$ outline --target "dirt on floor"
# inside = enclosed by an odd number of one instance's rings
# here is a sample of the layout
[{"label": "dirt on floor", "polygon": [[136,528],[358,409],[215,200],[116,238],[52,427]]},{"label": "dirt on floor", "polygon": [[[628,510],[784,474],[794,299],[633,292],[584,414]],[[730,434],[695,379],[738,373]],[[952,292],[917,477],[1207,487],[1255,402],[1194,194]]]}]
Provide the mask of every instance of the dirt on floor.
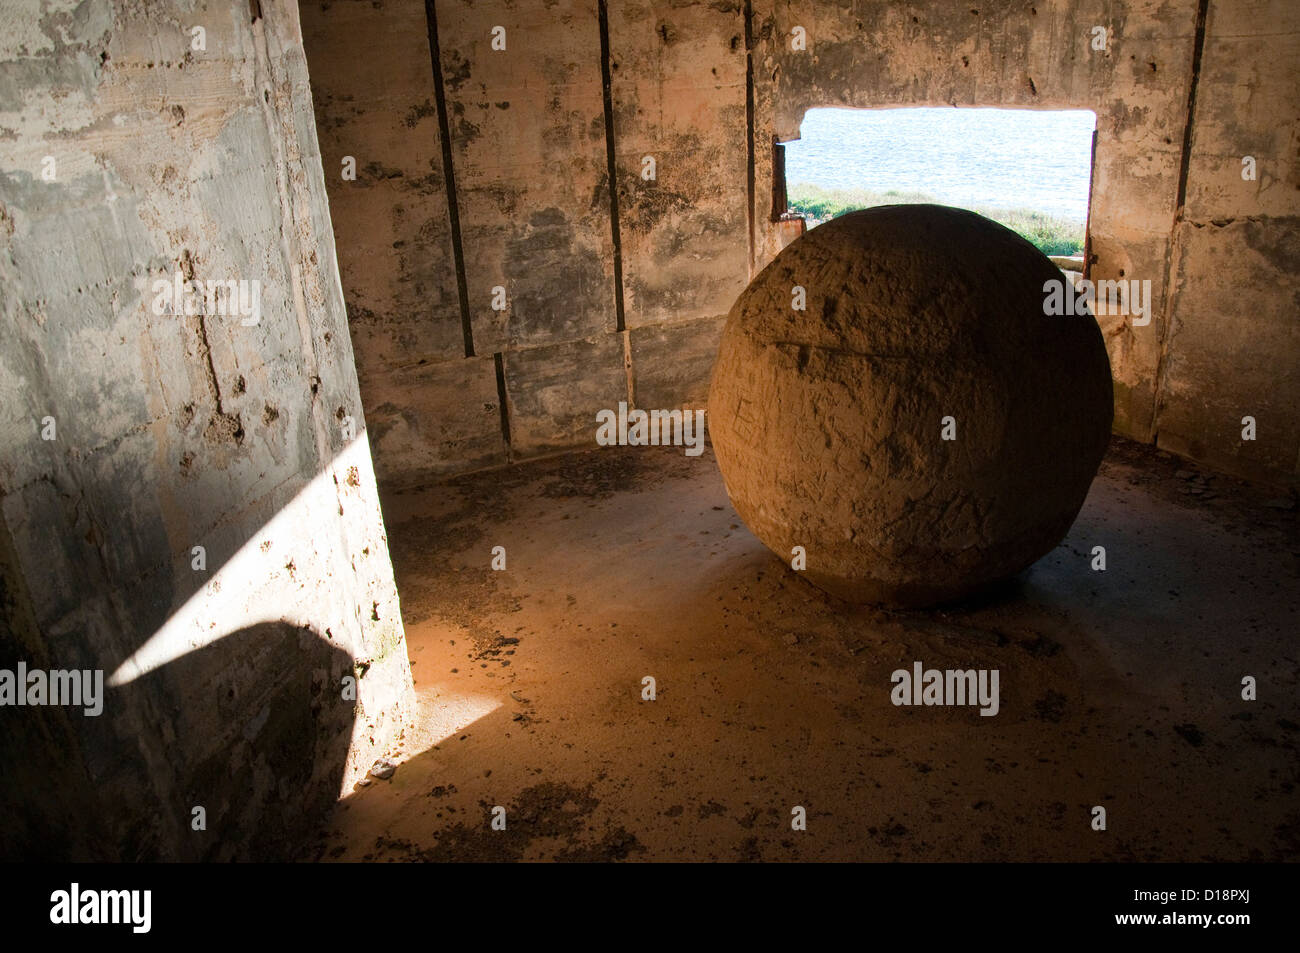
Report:
[{"label": "dirt on floor", "polygon": [[[735,516],[711,453],[691,459],[674,447],[610,448],[477,474],[383,498],[421,714],[393,756],[399,769],[342,799],[303,859],[477,861],[552,860],[1287,860],[1300,856],[1300,704],[1296,690],[1300,668],[1300,520],[1293,495],[1211,474],[1154,449],[1116,439],[1070,534],[1054,551],[994,595],[937,611],[893,612],[842,604],[818,590],[760,544]],[[895,706],[891,672],[923,668],[998,670],[1000,701],[994,717],[973,706]],[[1241,697],[1247,675],[1257,682],[1256,700]],[[505,569],[492,569],[494,547],[505,547]],[[1105,570],[1094,569],[1097,545],[1105,548]]]}]

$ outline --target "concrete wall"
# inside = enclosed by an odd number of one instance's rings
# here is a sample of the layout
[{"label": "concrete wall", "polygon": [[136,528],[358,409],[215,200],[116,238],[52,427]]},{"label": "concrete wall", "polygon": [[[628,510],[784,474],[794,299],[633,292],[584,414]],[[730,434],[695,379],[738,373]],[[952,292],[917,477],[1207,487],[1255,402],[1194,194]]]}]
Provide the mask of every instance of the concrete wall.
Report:
[{"label": "concrete wall", "polygon": [[[1175,224],[1171,253],[1170,323],[1159,387],[1158,442],[1169,450],[1245,476],[1300,474],[1300,226],[1300,6],[1286,1],[1215,0],[1209,7],[1196,94],[1184,213]],[[1256,418],[1256,441],[1240,440],[1243,415]],[[1244,156],[1254,157],[1258,176],[1252,181],[1242,177]]]},{"label": "concrete wall", "polygon": [[[1117,432],[1269,481],[1294,481],[1300,449],[1295,337],[1296,89],[1292,72],[1300,10],[1285,0],[994,0],[961,5],[944,0],[677,2],[566,0],[551,4],[432,2],[440,42],[431,54],[425,4],[411,0],[313,2],[307,44],[326,156],[363,152],[374,173],[344,182],[331,158],[326,167],[366,406],[383,420],[377,462],[382,478],[400,483],[592,441],[594,412],[621,398],[620,375],[641,407],[702,401],[722,316],[747,279],[799,231],[774,220],[772,142],[796,138],[805,109],[821,106],[994,106],[1092,109],[1098,126],[1090,232],[1091,278],[1150,280],[1155,316],[1144,328],[1119,315],[1101,317],[1115,378]],[[448,302],[458,268],[448,229],[460,235],[473,359],[457,348]],[[445,174],[436,92],[441,81],[452,176]],[[1260,177],[1243,183],[1239,158],[1255,155]],[[1241,416],[1258,419],[1258,441],[1241,441]],[[507,288],[509,311],[491,310],[490,288]],[[506,427],[498,426],[494,392],[506,394]],[[639,175],[646,155],[657,160],[654,183]],[[506,49],[491,49],[493,26],[505,27]],[[1107,28],[1106,50],[1092,50],[1093,29]],[[796,25],[807,33],[807,50],[791,49]],[[390,131],[399,120],[412,124],[396,142]]]},{"label": "concrete wall", "polygon": [[[408,718],[412,692],[399,606],[378,501],[337,268],[297,15],[292,4],[11,0],[0,6],[0,451],[0,668],[102,669],[108,681],[101,716],[54,708],[0,708],[4,856],[194,859],[285,855],[308,824],[366,769]],[[181,277],[258,282],[261,315],[186,314],[153,285]],[[344,698],[344,678],[359,677],[358,701]],[[194,807],[205,808],[206,829],[195,830]]]},{"label": "concrete wall", "polygon": [[[702,406],[722,319],[748,278],[744,19],[741,4],[616,3],[603,12],[597,0],[562,0],[549,4],[438,0],[431,25],[422,0],[303,2],[304,29],[345,292],[354,335],[362,393],[373,428],[380,480],[398,484],[593,443],[596,411],[629,399],[645,407]],[[429,294],[372,257],[388,246],[402,262],[416,260],[441,288]],[[462,281],[466,291],[461,321],[469,340],[426,330],[451,327],[446,298]],[[358,156],[357,180],[343,178],[341,156]],[[493,309],[493,288],[504,288],[506,308]],[[493,49],[493,27],[504,27],[504,49]],[[437,73],[429,43],[432,25],[438,34]],[[647,154],[655,159],[654,180],[642,176]],[[434,179],[444,184],[441,195],[423,187]],[[391,132],[410,117],[400,137]]]},{"label": "concrete wall", "polygon": [[[336,220],[339,259],[360,384],[379,472],[391,478],[407,472],[438,472],[451,460],[462,469],[506,461],[493,356],[467,359],[438,109],[424,2],[387,3],[376,9],[369,1],[317,2],[306,0],[300,4],[304,41],[310,57],[312,90],[332,217]],[[355,162],[355,179],[345,177],[345,159]]]}]

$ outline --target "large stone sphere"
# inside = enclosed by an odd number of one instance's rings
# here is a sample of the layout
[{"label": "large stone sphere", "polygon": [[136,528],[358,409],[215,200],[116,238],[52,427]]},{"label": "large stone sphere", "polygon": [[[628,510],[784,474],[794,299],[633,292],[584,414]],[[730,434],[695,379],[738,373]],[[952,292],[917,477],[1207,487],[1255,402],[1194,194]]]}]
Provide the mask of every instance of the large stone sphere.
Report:
[{"label": "large stone sphere", "polygon": [[845,600],[908,607],[930,605],[964,597],[1027,567],[1061,542],[1083,502],[1108,442],[1113,413],[1112,379],[1102,336],[1093,316],[1045,316],[1045,282],[1066,278],[1043,254],[1011,230],[969,211],[933,205],[898,205],[850,213],[815,228],[783,250],[744,290],[727,317],[708,397],[711,437],[730,499],[750,529],[789,566],[803,546],[807,579]]}]

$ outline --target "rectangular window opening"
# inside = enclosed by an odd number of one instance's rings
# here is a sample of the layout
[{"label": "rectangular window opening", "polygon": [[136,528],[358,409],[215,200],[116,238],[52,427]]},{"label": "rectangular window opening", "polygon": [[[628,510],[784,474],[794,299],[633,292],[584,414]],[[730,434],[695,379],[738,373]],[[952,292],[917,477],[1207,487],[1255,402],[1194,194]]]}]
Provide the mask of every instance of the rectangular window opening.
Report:
[{"label": "rectangular window opening", "polygon": [[848,211],[888,204],[933,203],[971,209],[1016,231],[1067,270],[1083,274],[1086,251],[1096,116],[1089,110],[923,107],[870,109],[816,108],[805,113],[798,140],[774,145],[773,221],[785,221],[801,216],[809,229]]}]

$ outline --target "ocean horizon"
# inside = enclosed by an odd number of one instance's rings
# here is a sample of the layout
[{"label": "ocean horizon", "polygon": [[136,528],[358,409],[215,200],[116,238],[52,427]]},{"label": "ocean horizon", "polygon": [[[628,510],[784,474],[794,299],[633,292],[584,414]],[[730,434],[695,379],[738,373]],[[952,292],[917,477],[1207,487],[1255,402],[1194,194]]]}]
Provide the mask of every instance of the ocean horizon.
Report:
[{"label": "ocean horizon", "polygon": [[785,143],[787,191],[804,184],[839,190],[922,192],[942,203],[962,207],[1024,208],[1083,224],[1087,217],[1091,170],[1091,145],[1096,116],[1089,110],[1056,111],[978,107],[931,107],[872,109],[817,108],[807,111],[801,127],[801,139]]}]

